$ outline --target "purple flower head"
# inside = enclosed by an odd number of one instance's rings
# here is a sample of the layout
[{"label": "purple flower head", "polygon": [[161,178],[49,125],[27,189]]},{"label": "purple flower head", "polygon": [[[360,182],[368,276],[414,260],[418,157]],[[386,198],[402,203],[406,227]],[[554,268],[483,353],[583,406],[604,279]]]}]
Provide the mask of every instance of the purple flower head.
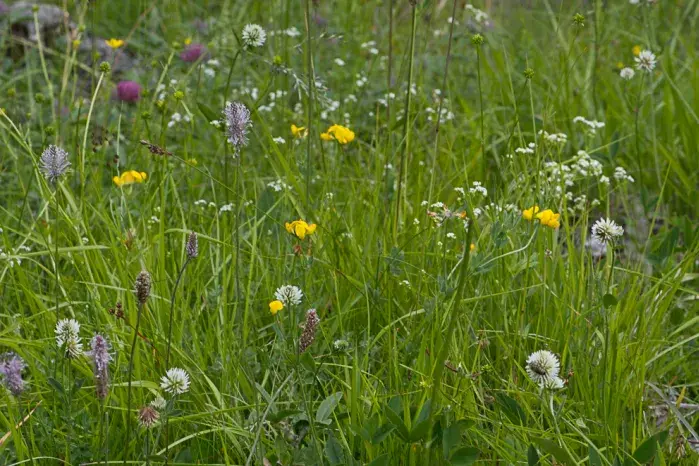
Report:
[{"label": "purple flower head", "polygon": [[0,356],[0,375],[3,375],[2,383],[14,396],[18,396],[25,390],[25,383],[22,378],[21,374],[26,365],[23,359],[14,353],[6,353]]},{"label": "purple flower head", "polygon": [[95,379],[96,390],[98,398],[105,399],[108,393],[109,377],[108,364],[111,359],[109,352],[110,347],[108,342],[101,334],[96,334],[91,341],[91,350],[87,354],[92,360]]},{"label": "purple flower head", "polygon": [[206,53],[206,47],[202,44],[197,43],[193,43],[186,47],[180,54],[180,58],[185,62],[191,63],[197,61],[200,57]]},{"label": "purple flower head", "polygon": [[228,142],[235,146],[236,152],[242,146],[246,146],[248,141],[247,136],[248,129],[251,125],[250,116],[250,112],[246,106],[239,102],[227,102],[223,112],[226,124],[228,137]]},{"label": "purple flower head", "polygon": [[141,87],[137,82],[133,81],[120,81],[117,85],[117,96],[119,100],[127,102],[135,102],[140,99]]}]

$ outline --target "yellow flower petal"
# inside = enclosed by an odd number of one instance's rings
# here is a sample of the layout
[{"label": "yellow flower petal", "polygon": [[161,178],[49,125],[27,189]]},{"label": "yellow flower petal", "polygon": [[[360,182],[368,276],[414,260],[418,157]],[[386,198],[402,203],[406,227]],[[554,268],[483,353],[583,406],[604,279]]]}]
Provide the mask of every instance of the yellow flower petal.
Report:
[{"label": "yellow flower petal", "polygon": [[123,46],[124,45],[124,41],[120,39],[112,38],[110,39],[105,41],[106,45],[113,49],[117,49]]},{"label": "yellow flower petal", "polygon": [[528,220],[530,221],[535,217],[533,216],[539,212],[539,207],[535,205],[535,206],[532,207],[528,209],[523,210],[522,215],[525,220]]},{"label": "yellow flower petal", "polygon": [[274,300],[269,303],[269,308],[272,315],[276,315],[278,312],[284,308],[284,306],[282,302],[278,300]]}]

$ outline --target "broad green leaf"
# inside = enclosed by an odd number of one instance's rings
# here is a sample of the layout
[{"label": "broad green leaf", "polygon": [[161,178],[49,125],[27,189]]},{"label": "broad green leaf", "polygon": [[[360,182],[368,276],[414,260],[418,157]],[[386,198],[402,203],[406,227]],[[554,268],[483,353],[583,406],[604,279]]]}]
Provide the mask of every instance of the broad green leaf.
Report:
[{"label": "broad green leaf", "polygon": [[535,443],[537,443],[542,450],[549,454],[553,456],[557,461],[566,465],[575,465],[578,463],[570,455],[565,449],[561,448],[558,444],[551,440],[545,439],[534,439]]},{"label": "broad green leaf", "polygon": [[339,465],[345,463],[345,455],[342,446],[332,433],[328,438],[326,442],[324,452],[328,460],[331,465]]},{"label": "broad green leaf", "polygon": [[316,422],[327,425],[331,423],[330,417],[341,399],[343,395],[342,392],[336,392],[336,393],[329,395],[326,399],[322,401],[317,410],[315,418]]},{"label": "broad green leaf", "polygon": [[527,452],[528,466],[535,466],[539,465],[539,456],[537,451],[533,444],[530,444]]},{"label": "broad green leaf", "polygon": [[390,463],[390,456],[389,454],[385,454],[378,457],[368,464],[368,466],[388,466]]},{"label": "broad green leaf", "polygon": [[468,466],[474,463],[478,458],[479,454],[479,450],[473,447],[462,447],[455,451],[450,460],[450,464],[454,466]]}]

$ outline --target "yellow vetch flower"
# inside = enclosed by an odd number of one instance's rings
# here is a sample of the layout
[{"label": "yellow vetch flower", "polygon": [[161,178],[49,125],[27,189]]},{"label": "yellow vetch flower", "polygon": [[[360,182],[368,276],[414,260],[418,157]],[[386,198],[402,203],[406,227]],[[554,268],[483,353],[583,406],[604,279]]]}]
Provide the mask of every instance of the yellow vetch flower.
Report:
[{"label": "yellow vetch flower", "polygon": [[640,45],[636,45],[632,48],[632,52],[634,56],[639,56],[642,50],[642,49]]},{"label": "yellow vetch flower", "polygon": [[316,224],[309,224],[303,220],[297,220],[290,223],[285,223],[285,225],[287,232],[294,235],[300,239],[303,240],[306,236],[314,233],[316,229]]},{"label": "yellow vetch flower", "polygon": [[110,39],[105,41],[106,45],[113,49],[117,49],[123,46],[125,44],[124,40],[113,38]]},{"label": "yellow vetch flower", "polygon": [[347,144],[353,141],[355,137],[355,133],[350,129],[340,125],[333,125],[325,132],[320,135],[321,139],[326,141],[334,139],[339,143],[343,145]]},{"label": "yellow vetch flower", "polygon": [[560,213],[554,213],[551,209],[547,209],[535,215],[537,219],[539,219],[541,224],[549,227],[553,229],[556,229],[560,227],[559,217],[560,219]]},{"label": "yellow vetch flower", "polygon": [[525,220],[529,220],[529,221],[533,220],[535,214],[537,214],[540,210],[538,206],[535,205],[531,207],[531,208],[523,210],[522,215]]},{"label": "yellow vetch flower", "polygon": [[294,137],[299,138],[306,137],[308,133],[308,132],[305,127],[298,127],[294,124],[291,124],[291,132]]},{"label": "yellow vetch flower", "polygon": [[284,308],[284,304],[280,301],[278,300],[274,300],[269,303],[269,308],[272,315],[276,315],[278,312]]},{"label": "yellow vetch flower", "polygon": [[138,172],[134,170],[124,171],[120,176],[113,177],[113,181],[116,186],[119,187],[126,185],[137,183],[143,183],[147,178],[147,174],[144,172]]}]

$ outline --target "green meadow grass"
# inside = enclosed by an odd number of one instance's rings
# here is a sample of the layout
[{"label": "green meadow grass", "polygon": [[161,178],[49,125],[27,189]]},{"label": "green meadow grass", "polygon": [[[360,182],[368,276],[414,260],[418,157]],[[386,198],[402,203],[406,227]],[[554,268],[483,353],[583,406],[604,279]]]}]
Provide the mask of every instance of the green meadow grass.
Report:
[{"label": "green meadow grass", "polygon": [[[14,464],[391,465],[543,464],[635,465],[698,464],[699,318],[697,302],[699,129],[698,1],[681,0],[631,6],[628,1],[490,1],[474,4],[490,16],[485,25],[460,1],[241,1],[131,1],[123,2],[63,2],[78,27],[73,38],[62,32],[42,46],[13,36],[3,18],[0,93],[0,352],[14,352],[25,360],[26,390],[19,396],[0,390],[0,463]],[[56,322],[69,317],[79,321],[84,348],[98,331],[112,344],[109,396],[99,401],[89,357],[66,359],[54,340]],[[125,40],[136,66],[118,76],[72,50],[71,41],[91,33]],[[249,141],[236,158],[224,130],[213,126],[227,101],[241,101],[252,111]],[[542,389],[530,379],[525,368],[531,352],[546,349],[559,356],[564,389]],[[67,150],[72,169],[54,186],[39,171],[39,157],[50,143]],[[604,216],[624,226],[624,235],[601,256],[588,247],[591,225]],[[173,398],[160,390],[160,379],[171,366],[188,371],[190,390]],[[302,303],[271,314],[268,306],[277,288],[288,283],[304,290]],[[635,45],[657,54],[658,66],[624,81],[618,65],[633,67]],[[169,399],[158,424],[149,430],[138,425],[136,411],[160,394]],[[521,212],[535,204],[561,214],[558,230],[524,219]],[[321,319],[312,345],[302,354],[298,347],[306,311],[312,307]],[[247,23],[258,23],[269,33],[263,47],[242,49],[240,32]],[[120,102],[114,95],[119,80],[137,80],[145,91],[137,103]],[[152,293],[140,313],[133,283],[143,269],[152,275]],[[346,146],[319,138],[335,122],[353,130],[357,137]],[[186,39],[207,45],[209,55],[193,64],[179,58]],[[287,233],[285,223],[299,219],[317,224],[317,230],[302,241]],[[111,179],[128,169],[148,173],[146,182],[117,187]],[[579,176],[581,149],[600,164],[604,175]],[[199,257],[189,260],[185,246],[190,231],[199,235]],[[575,166],[572,187],[550,172]],[[594,133],[573,119],[578,116],[606,123]],[[567,134],[565,144],[549,144],[541,132]],[[152,155],[142,139],[166,149],[172,155]],[[308,128],[307,138],[293,138],[291,123]],[[634,182],[615,179],[615,167],[624,167]],[[446,217],[439,226],[428,210]]]}]

